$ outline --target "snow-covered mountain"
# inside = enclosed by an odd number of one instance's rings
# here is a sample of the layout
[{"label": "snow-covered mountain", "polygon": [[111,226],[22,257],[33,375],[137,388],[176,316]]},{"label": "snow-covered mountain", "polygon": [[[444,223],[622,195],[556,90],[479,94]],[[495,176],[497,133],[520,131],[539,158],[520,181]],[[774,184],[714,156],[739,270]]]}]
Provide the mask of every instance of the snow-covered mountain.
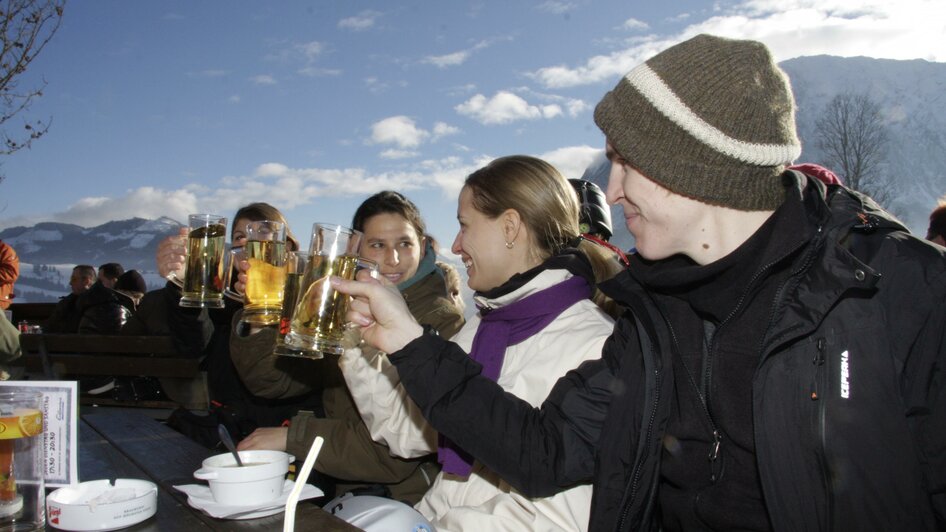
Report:
[{"label": "snow-covered mountain", "polygon": [[[833,96],[842,93],[865,94],[882,107],[889,136],[886,172],[899,186],[900,194],[888,205],[916,234],[925,235],[929,212],[935,207],[937,198],[946,194],[946,96],[946,64],[917,60],[904,61],[855,57],[812,56],[783,61],[781,65],[789,75],[798,106],[797,123],[803,145],[802,162],[822,162],[823,158],[816,145],[815,122]],[[152,289],[164,283],[154,271],[154,256],[157,245],[165,235],[176,233],[180,225],[171,219],[146,220],[136,219],[110,222],[91,229],[62,223],[41,223],[31,227],[15,227],[0,231],[0,238],[16,248],[22,262],[21,277],[16,286],[20,301],[50,301],[68,292],[68,279],[73,265],[83,263],[97,266],[106,262],[119,262],[127,269],[139,269]],[[625,249],[633,247],[633,239],[624,226],[620,208],[613,208],[612,215],[615,234],[611,241]],[[609,167],[604,157],[586,171],[585,177],[606,189]]]},{"label": "snow-covered mountain", "polygon": [[77,264],[88,264],[95,267],[108,262],[118,262],[127,270],[136,269],[144,276],[149,288],[156,288],[163,283],[155,271],[155,254],[158,244],[165,236],[177,233],[181,225],[175,221],[164,217],[156,220],[134,218],[129,220],[113,221],[91,228],[84,228],[76,225],[50,222],[39,223],[32,227],[12,227],[0,231],[0,238],[15,249],[21,261],[21,272],[15,288],[17,302],[55,301],[59,297],[69,292],[68,283],[72,268]]},{"label": "snow-covered mountain", "polygon": [[925,235],[930,211],[936,206],[936,199],[946,194],[946,114],[946,63],[936,63],[923,60],[892,60],[861,57],[847,58],[828,56],[811,56],[781,62],[782,68],[789,74],[798,107],[797,124],[803,146],[802,161],[818,162],[823,158],[816,145],[815,123],[826,105],[835,95],[842,93],[865,94],[881,107],[889,137],[889,143],[884,170],[886,176],[898,185],[899,193],[888,207],[917,234]]}]

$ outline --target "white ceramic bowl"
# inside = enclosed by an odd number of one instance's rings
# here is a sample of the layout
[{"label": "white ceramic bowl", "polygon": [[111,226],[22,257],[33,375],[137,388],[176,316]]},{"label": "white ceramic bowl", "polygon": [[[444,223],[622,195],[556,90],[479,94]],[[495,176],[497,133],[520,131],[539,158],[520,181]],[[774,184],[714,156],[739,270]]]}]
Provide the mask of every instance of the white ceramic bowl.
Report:
[{"label": "white ceramic bowl", "polygon": [[278,498],[283,492],[284,480],[290,464],[295,458],[291,455],[281,451],[259,450],[239,451],[244,467],[237,466],[234,456],[230,453],[216,455],[203,461],[201,468],[194,473],[196,479],[207,480],[214,499],[217,503],[228,505],[252,505]]},{"label": "white ceramic bowl", "polygon": [[107,531],[121,529],[148,519],[156,513],[157,499],[157,486],[152,482],[134,479],[116,479],[114,486],[106,479],[79,483],[75,485],[57,489],[46,497],[46,509],[47,521],[52,527],[69,531]]}]

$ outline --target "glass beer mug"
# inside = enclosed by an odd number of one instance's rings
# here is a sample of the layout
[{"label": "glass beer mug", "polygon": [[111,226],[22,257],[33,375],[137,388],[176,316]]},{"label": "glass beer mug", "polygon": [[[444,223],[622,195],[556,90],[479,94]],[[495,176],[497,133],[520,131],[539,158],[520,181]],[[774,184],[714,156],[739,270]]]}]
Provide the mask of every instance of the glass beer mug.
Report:
[{"label": "glass beer mug", "polygon": [[[283,302],[287,271],[286,238],[286,227],[282,222],[265,220],[248,223],[246,229],[247,240],[243,252],[243,258],[249,263],[243,297],[244,307],[242,320],[248,323],[261,326],[272,325],[279,322]],[[232,269],[236,264],[231,264]]]},{"label": "glass beer mug", "polygon": [[303,275],[297,302],[290,321],[290,329],[284,340],[285,345],[309,352],[340,354],[344,351],[342,343],[350,297],[335,290],[328,281],[331,275],[353,280],[357,271],[367,268],[372,271],[372,276],[377,277],[378,266],[375,262],[358,257],[359,247],[363,236],[361,232],[339,225],[317,223],[313,225],[308,264]]},{"label": "glass beer mug", "polygon": [[277,337],[273,353],[277,355],[316,358],[323,357],[320,352],[293,347],[285,343],[285,337],[290,331],[292,316],[299,298],[302,281],[310,254],[302,252],[288,252],[286,264],[287,270],[284,288],[284,296]]},{"label": "glass beer mug", "polygon": [[[224,308],[224,258],[226,247],[226,229],[227,221],[225,217],[209,214],[193,214],[189,217],[189,233],[187,239],[185,268],[180,307]],[[169,277],[176,282],[173,272]]]},{"label": "glass beer mug", "polygon": [[43,529],[45,522],[45,486],[43,462],[44,453],[43,433],[42,394],[37,391],[0,389],[0,530],[21,531]]}]

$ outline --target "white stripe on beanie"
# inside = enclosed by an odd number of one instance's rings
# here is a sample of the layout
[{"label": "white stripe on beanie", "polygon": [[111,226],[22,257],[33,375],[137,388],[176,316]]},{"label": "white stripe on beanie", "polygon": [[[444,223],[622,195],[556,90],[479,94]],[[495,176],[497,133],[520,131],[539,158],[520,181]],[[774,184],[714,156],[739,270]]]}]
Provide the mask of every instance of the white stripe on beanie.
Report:
[{"label": "white stripe on beanie", "polygon": [[761,166],[777,166],[793,162],[801,154],[801,147],[799,143],[787,144],[758,144],[734,139],[704,120],[690,109],[673,91],[647,64],[643,63],[627,74],[624,78],[634,87],[660,112],[695,138],[717,151],[744,162]]}]

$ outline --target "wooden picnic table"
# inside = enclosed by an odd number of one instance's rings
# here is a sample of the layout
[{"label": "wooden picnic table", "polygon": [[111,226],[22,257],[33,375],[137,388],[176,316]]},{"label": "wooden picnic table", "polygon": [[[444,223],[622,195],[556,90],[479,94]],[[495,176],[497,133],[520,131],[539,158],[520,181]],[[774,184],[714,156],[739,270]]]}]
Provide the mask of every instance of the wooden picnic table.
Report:
[{"label": "wooden picnic table", "polygon": [[[159,488],[156,515],[137,525],[126,529],[132,531],[165,532],[203,530],[228,530],[280,531],[283,527],[283,513],[253,520],[224,520],[213,518],[187,505],[187,496],[172,487],[176,485],[200,483],[192,476],[204,459],[218,452],[209,450],[143,413],[117,410],[83,415],[79,424],[79,481],[109,478],[136,478],[154,482]],[[360,530],[337,518],[311,502],[300,501],[296,513],[295,529],[301,531],[317,530],[346,532]]]}]

